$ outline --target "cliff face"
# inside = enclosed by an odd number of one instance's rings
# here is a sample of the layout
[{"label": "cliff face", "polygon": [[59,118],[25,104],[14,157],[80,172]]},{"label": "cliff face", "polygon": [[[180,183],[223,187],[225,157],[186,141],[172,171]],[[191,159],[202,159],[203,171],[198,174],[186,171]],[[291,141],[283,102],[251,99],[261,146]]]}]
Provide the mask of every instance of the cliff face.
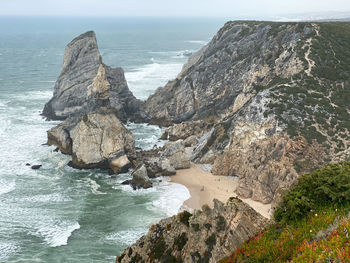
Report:
[{"label": "cliff face", "polygon": [[73,115],[91,112],[99,107],[110,106],[118,110],[118,116],[124,121],[128,118],[136,117],[139,111],[140,106],[142,103],[136,99],[128,88],[122,68],[112,68],[103,64],[101,56],[98,49],[96,37],[94,31],[89,31],[72,40],[67,46],[65,52],[60,75],[55,85],[53,97],[44,107],[43,113],[48,119],[61,120]]},{"label": "cliff face", "polygon": [[248,237],[252,236],[267,225],[268,221],[249,206],[237,199],[231,199],[225,204],[215,200],[213,210],[206,206],[201,210],[195,211],[193,215],[187,212],[181,213],[173,217],[162,220],[157,224],[151,227],[148,233],[142,237],[133,245],[125,250],[121,255],[117,257],[117,262],[214,262],[218,262],[219,259],[229,255],[231,250],[238,248]]},{"label": "cliff face", "polygon": [[216,35],[210,43],[190,59],[176,79],[157,91],[146,101],[146,112],[151,120],[156,123],[170,123],[191,120],[203,120],[216,123],[213,129],[205,134],[194,147],[193,159],[198,162],[213,164],[213,172],[217,175],[239,176],[239,186],[236,191],[242,197],[268,203],[278,200],[283,190],[290,187],[301,173],[311,171],[316,167],[332,160],[339,161],[349,158],[350,126],[350,90],[349,86],[350,74],[350,46],[344,44],[350,40],[350,23],[284,23],[262,22],[228,22]]}]

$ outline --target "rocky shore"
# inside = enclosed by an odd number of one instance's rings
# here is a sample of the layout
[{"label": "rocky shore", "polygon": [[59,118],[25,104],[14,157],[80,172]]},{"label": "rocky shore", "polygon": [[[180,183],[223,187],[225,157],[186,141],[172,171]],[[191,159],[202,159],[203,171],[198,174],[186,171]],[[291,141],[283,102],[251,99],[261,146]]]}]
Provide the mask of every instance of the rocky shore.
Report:
[{"label": "rocky shore", "polygon": [[[175,175],[177,171],[192,168],[193,163],[200,165],[213,175],[236,178],[236,184],[230,193],[234,196],[273,206],[279,201],[284,191],[292,186],[300,175],[328,162],[349,159],[349,121],[350,117],[348,64],[340,60],[336,62],[324,52],[324,45],[333,47],[334,57],[344,57],[344,48],[332,34],[341,36],[340,23],[284,23],[239,21],[226,23],[206,46],[192,55],[175,80],[170,80],[165,87],[160,88],[144,102],[137,100],[129,91],[122,68],[110,68],[104,64],[98,50],[95,33],[88,32],[76,38],[67,46],[60,76],[55,85],[53,98],[46,104],[43,113],[48,119],[65,120],[48,132],[48,144],[57,146],[62,153],[72,155],[72,166],[78,168],[98,168],[109,169],[110,173],[122,173],[133,167],[132,180],[125,182],[135,189],[152,187],[152,178]],[[186,213],[164,220],[152,227],[148,233],[118,257],[117,262],[195,262],[216,262],[266,225],[267,220],[246,204],[232,197],[226,204],[215,201],[213,210],[206,206],[190,215]],[[127,121],[140,121],[167,127],[161,138],[168,141],[163,147],[145,151],[136,151],[133,135],[123,124]],[[333,68],[329,68],[329,63],[336,63]]]}]

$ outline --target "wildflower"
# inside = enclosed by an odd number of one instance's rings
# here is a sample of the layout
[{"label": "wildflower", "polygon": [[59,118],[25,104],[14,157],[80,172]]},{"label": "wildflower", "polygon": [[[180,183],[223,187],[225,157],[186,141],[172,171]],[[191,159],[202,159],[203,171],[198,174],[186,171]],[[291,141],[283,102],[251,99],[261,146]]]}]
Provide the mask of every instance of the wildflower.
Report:
[{"label": "wildflower", "polygon": [[318,215],[316,212],[315,216],[317,217]]},{"label": "wildflower", "polygon": [[312,233],[312,230],[310,228],[310,233]]}]

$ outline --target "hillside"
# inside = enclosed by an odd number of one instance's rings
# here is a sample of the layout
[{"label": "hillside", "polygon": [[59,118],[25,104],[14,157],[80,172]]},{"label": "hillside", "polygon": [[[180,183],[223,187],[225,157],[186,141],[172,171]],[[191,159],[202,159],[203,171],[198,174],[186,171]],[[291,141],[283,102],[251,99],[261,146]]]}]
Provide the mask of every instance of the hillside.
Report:
[{"label": "hillside", "polygon": [[349,250],[350,240],[349,236],[350,226],[350,208],[349,204],[350,198],[349,192],[350,186],[350,162],[337,164],[329,165],[310,174],[306,174],[300,177],[297,184],[284,196],[283,200],[279,205],[275,213],[275,223],[248,240],[241,247],[237,249],[228,257],[220,261],[221,263],[242,262],[350,262],[350,256]]},{"label": "hillside", "polygon": [[350,71],[350,22],[299,23],[287,23],[236,21],[227,23],[219,31],[208,45],[191,57],[177,78],[158,90],[146,102],[145,111],[149,120],[154,123],[169,125],[174,123],[200,120],[214,124],[214,128],[210,130],[202,137],[197,137],[200,143],[194,146],[196,150],[191,159],[199,163],[212,164],[214,174],[240,177],[237,192],[241,198],[250,198],[265,203],[277,202],[282,191],[289,188],[301,174],[312,170],[331,161],[349,160],[350,92],[349,85]]}]

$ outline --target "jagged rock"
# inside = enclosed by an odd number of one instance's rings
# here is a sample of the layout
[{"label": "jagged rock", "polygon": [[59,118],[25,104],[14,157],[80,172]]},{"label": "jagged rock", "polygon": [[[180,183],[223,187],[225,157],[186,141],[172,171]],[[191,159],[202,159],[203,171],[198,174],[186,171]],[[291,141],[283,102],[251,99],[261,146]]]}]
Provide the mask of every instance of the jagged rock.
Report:
[{"label": "jagged rock", "polygon": [[118,110],[118,117],[124,121],[128,118],[136,118],[142,103],[134,97],[128,88],[122,68],[112,68],[103,64],[101,56],[98,49],[96,37],[94,31],[89,31],[72,40],[66,47],[61,72],[59,77],[55,84],[53,97],[45,106],[42,114],[49,119],[62,120],[74,115],[88,113],[100,107],[110,106]]},{"label": "jagged rock", "polygon": [[183,169],[190,168],[190,160],[192,148],[190,149],[185,148],[185,144],[183,140],[178,140],[174,142],[169,142],[164,145],[163,149],[165,149],[161,152],[160,159],[164,161],[165,159],[169,160],[169,163],[172,168],[173,166],[175,170],[179,169]]},{"label": "jagged rock", "polygon": [[[116,116],[113,112],[103,109],[99,109],[98,111],[85,115],[82,118],[70,132],[70,136],[73,142],[72,151],[72,159],[73,165],[82,168],[90,168],[99,167],[109,161],[112,160],[122,152],[124,152],[130,157],[135,156],[135,152],[134,148],[135,144],[133,136],[131,132],[127,130],[120,120]],[[111,168],[115,167],[113,164]]]},{"label": "jagged rock", "polygon": [[63,154],[72,154],[72,143],[71,138],[69,132],[71,128],[75,126],[78,120],[77,118],[73,118],[61,123],[47,131],[47,137],[48,139],[47,144],[51,146],[51,145],[55,145]]},{"label": "jagged rock", "polygon": [[162,176],[169,176],[174,175],[176,174],[176,170],[175,170],[174,166],[171,165],[169,159],[164,159],[160,161],[160,170],[159,175]]},{"label": "jagged rock", "polygon": [[56,146],[67,154],[72,154],[72,166],[78,168],[111,168],[115,173],[119,173],[127,171],[131,164],[129,159],[134,159],[136,156],[134,139],[132,133],[126,129],[122,122],[117,118],[115,109],[105,108],[101,108],[90,113],[68,119],[54,128],[48,131],[49,144]]},{"label": "jagged rock", "polygon": [[202,211],[196,210],[192,216],[187,212],[162,220],[157,224],[152,226],[146,235],[142,237],[134,244],[125,250],[121,255],[117,257],[117,261],[122,263],[133,262],[217,262],[224,257],[229,255],[245,241],[250,237],[254,235],[268,224],[268,220],[259,214],[249,206],[237,199],[232,198],[225,204],[214,199],[214,208],[210,209],[208,206],[204,206]]},{"label": "jagged rock", "polygon": [[[350,115],[349,103],[350,63],[347,59],[348,48],[344,49],[340,41],[347,39],[350,29],[347,24],[325,23],[283,23],[238,21],[226,23],[213,38],[209,44],[193,55],[175,80],[169,81],[165,87],[159,89],[146,101],[145,112],[152,122],[167,125],[171,123],[180,123],[167,129],[163,137],[172,140],[195,134],[190,128],[193,121],[201,120],[214,125],[208,127],[193,146],[192,160],[198,163],[213,164],[213,174],[236,176],[240,179],[236,192],[242,197],[249,198],[265,203],[277,202],[283,190],[292,186],[298,176],[330,161],[341,161],[349,158],[350,136],[348,131]],[[330,46],[334,47],[331,53],[324,52]]]},{"label": "jagged rock", "polygon": [[[165,120],[176,123],[188,120],[215,118],[225,113],[233,110],[237,96],[243,93],[250,93],[255,86],[267,84],[275,75],[284,78],[299,73],[304,69],[302,61],[293,50],[304,35],[304,30],[299,31],[292,25],[281,30],[280,36],[276,38],[271,35],[272,26],[264,23],[229,22],[219,31],[209,44],[194,56],[175,80],[171,81],[163,88],[157,90],[146,102],[146,113],[154,120]],[[258,50],[256,54],[253,50]]]},{"label": "jagged rock", "polygon": [[189,137],[194,136],[201,137],[204,133],[210,129],[211,124],[204,121],[191,121],[187,122],[184,122],[179,124],[175,124],[167,128],[162,135],[161,138],[165,140],[168,139],[171,141],[176,141],[180,139],[185,140]]},{"label": "jagged rock", "polygon": [[127,172],[130,167],[131,167],[131,163],[124,151],[120,151],[117,156],[113,157],[109,162],[109,167],[113,173],[123,173]]},{"label": "jagged rock", "polygon": [[194,135],[187,137],[184,141],[185,147],[191,147],[197,144],[199,140],[197,136],[195,135]]},{"label": "jagged rock", "polygon": [[146,168],[144,164],[138,166],[132,174],[133,177],[130,183],[133,187],[134,189],[143,188],[147,189],[148,188],[152,187],[152,183],[149,178],[147,172]]}]

